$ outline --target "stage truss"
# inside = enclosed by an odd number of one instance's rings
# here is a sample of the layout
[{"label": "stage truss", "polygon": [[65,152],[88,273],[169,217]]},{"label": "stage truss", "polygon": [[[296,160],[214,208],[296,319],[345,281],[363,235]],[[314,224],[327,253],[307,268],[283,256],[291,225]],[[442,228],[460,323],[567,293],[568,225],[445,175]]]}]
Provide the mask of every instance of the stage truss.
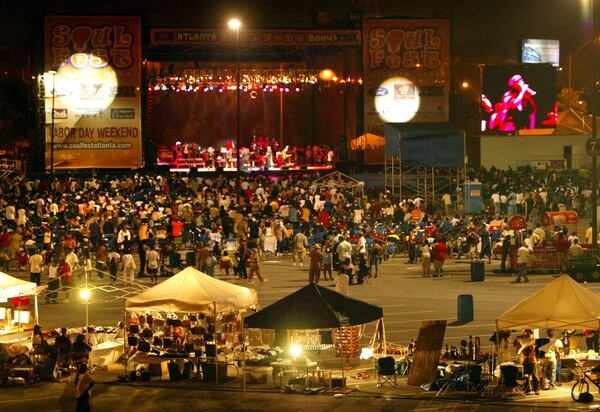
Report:
[{"label": "stage truss", "polygon": [[448,193],[451,195],[452,199],[453,210],[459,211],[462,210],[462,203],[461,188],[466,179],[465,172],[465,168],[449,167],[407,166],[402,166],[401,156],[386,156],[384,160],[384,175],[385,189],[391,194],[393,198],[398,200],[407,199],[413,199],[417,197],[423,198],[427,204],[433,204],[434,207],[443,208],[442,198],[443,194]]}]

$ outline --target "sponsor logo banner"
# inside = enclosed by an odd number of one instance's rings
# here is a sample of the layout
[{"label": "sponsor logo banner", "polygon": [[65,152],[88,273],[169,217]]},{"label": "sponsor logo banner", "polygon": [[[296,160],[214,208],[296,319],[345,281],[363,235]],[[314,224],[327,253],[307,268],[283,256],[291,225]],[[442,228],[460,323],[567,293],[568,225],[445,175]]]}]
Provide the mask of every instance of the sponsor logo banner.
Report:
[{"label": "sponsor logo banner", "polygon": [[142,166],[141,105],[140,99],[141,75],[141,29],[140,18],[135,16],[47,16],[45,22],[45,47],[46,167],[50,169],[50,158],[53,151],[54,169],[101,168],[133,168]]}]

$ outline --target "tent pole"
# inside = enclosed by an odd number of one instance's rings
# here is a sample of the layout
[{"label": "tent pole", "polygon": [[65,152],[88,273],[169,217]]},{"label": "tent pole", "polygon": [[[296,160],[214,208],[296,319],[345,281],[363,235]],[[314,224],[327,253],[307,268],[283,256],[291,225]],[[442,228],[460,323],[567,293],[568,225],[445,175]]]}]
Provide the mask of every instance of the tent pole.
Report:
[{"label": "tent pole", "polygon": [[124,307],[123,316],[124,316],[124,320],[123,347],[123,354],[124,372],[126,378],[127,376],[128,353],[127,347],[128,341],[127,330],[128,332],[127,321],[127,311]]},{"label": "tent pole", "polygon": [[245,345],[246,341],[246,333],[244,325],[244,322],[242,322],[242,358],[243,378],[243,392],[246,392],[246,353],[245,355],[246,349]]},{"label": "tent pole", "polygon": [[39,319],[38,304],[37,289],[34,295],[34,311],[36,322],[36,324],[40,325]]},{"label": "tent pole", "polygon": [[216,302],[213,302],[214,327],[213,338],[213,339],[215,346],[215,372],[216,384],[218,385],[219,383],[218,356],[218,351],[216,338],[217,324],[217,313]]},{"label": "tent pole", "polygon": [[387,345],[386,334],[385,329],[384,320],[385,319],[381,318],[381,328],[382,332],[383,350],[383,354],[386,355],[387,355]]}]

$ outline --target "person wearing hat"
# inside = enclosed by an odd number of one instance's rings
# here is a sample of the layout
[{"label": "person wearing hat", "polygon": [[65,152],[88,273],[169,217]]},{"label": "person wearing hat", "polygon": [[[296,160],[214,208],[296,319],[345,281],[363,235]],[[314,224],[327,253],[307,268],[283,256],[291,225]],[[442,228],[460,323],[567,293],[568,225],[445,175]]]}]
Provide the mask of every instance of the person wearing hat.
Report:
[{"label": "person wearing hat", "polygon": [[323,254],[321,251],[321,248],[319,244],[315,244],[311,249],[309,253],[310,262],[309,271],[309,283],[319,284],[320,277],[320,273],[322,268]]}]

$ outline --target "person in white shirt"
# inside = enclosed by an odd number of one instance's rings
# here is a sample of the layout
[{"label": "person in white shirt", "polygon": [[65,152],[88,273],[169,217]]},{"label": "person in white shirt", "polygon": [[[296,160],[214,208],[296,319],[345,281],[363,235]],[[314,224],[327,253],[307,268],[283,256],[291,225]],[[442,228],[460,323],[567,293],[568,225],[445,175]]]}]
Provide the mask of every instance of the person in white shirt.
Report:
[{"label": "person in white shirt", "polygon": [[589,227],[586,230],[585,236],[585,240],[586,244],[592,244],[593,232],[593,227],[591,223],[590,223]]},{"label": "person in white shirt", "polygon": [[136,269],[136,265],[130,250],[126,250],[122,256],[121,260],[123,268],[123,277],[126,282],[134,282],[134,273]]},{"label": "person in white shirt", "polygon": [[160,257],[160,255],[157,248],[148,251],[146,258],[148,273],[150,276],[152,283],[157,283],[157,279]]},{"label": "person in white shirt", "polygon": [[35,283],[39,286],[41,283],[41,273],[43,269],[43,256],[36,251],[33,255],[29,257],[30,271],[30,281]]},{"label": "person in white shirt", "polygon": [[57,290],[59,286],[59,266],[57,261],[53,261],[48,268],[48,291],[46,295],[46,303],[56,303],[57,295]]},{"label": "person in white shirt", "polygon": [[517,265],[519,270],[518,275],[516,279],[516,283],[520,283],[522,277],[524,280],[524,282],[528,282],[527,271],[527,266],[529,258],[530,253],[530,249],[524,244],[517,250]]},{"label": "person in white shirt", "polygon": [[497,214],[498,216],[501,212],[500,207],[500,196],[498,192],[496,192],[491,195],[491,199],[494,206],[496,216]]},{"label": "person in white shirt", "polygon": [[420,249],[421,251],[421,260],[423,271],[423,277],[431,277],[431,273],[430,269],[431,263],[431,257],[429,244],[428,240],[425,240],[422,245]]},{"label": "person in white shirt", "polygon": [[446,193],[442,196],[442,200],[444,205],[445,216],[449,216],[449,213],[452,202],[450,193]]},{"label": "person in white shirt", "polygon": [[[73,272],[77,269],[79,264],[79,260],[77,256],[74,251],[71,250],[65,257],[65,262],[69,264],[71,268],[72,273]],[[79,275],[80,279],[82,275],[82,273],[81,272]]]}]

